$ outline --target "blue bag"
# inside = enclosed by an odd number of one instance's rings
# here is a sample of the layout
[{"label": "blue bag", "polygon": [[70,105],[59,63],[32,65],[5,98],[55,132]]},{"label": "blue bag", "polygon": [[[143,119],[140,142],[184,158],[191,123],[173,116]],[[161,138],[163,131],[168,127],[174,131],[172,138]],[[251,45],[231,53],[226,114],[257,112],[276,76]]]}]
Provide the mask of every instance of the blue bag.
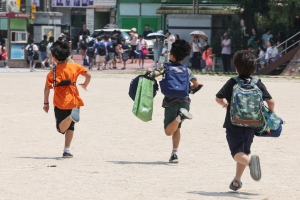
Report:
[{"label": "blue bag", "polygon": [[189,94],[190,87],[189,84],[189,79],[188,68],[184,65],[182,65],[178,63],[169,62],[165,64],[165,74],[164,72],[163,78],[160,82],[161,91],[165,96],[173,98],[177,98],[182,99],[186,98]]},{"label": "blue bag", "polygon": [[[150,79],[149,74],[152,72],[147,72],[146,74],[137,76],[136,78],[132,79],[131,84],[130,82],[129,93],[128,93],[130,97],[134,102],[136,94],[138,86],[139,80],[141,77],[144,78],[151,80],[153,79]],[[155,97],[157,93],[158,89],[158,85],[156,80],[154,78],[153,80],[153,97]]]}]

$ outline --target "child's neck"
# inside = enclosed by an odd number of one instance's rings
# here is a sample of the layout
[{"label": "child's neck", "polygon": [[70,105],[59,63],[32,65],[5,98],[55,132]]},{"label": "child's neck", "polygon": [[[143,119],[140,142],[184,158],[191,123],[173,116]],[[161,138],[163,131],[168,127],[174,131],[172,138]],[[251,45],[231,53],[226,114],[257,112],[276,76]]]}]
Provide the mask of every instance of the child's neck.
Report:
[{"label": "child's neck", "polygon": [[182,61],[178,61],[171,59],[169,60],[172,62],[182,64]]}]

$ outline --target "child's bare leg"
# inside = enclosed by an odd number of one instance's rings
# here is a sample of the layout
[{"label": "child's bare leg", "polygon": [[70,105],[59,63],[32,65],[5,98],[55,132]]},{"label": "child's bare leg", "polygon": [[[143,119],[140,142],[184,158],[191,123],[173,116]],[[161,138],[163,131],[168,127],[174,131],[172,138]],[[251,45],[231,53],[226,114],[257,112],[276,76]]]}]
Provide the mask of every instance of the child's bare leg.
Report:
[{"label": "child's bare leg", "polygon": [[73,137],[74,131],[72,130],[67,130],[65,134],[65,148],[70,148],[71,142]]},{"label": "child's bare leg", "polygon": [[69,116],[63,120],[59,125],[60,132],[63,133],[67,131],[67,130],[70,126],[73,121],[72,120],[70,116]]},{"label": "child's bare leg", "polygon": [[176,117],[170,124],[169,123],[165,129],[165,134],[168,136],[170,136],[174,134],[178,129],[178,127],[181,121],[179,121]]},{"label": "child's bare leg", "polygon": [[[250,159],[247,154],[243,153],[244,152],[240,152],[236,154],[235,153],[234,159],[237,163],[236,168],[236,174],[234,178],[234,179],[239,180],[241,180],[241,177],[245,169],[249,164],[249,161]],[[240,186],[236,183],[233,183],[234,188],[235,187],[236,187]]]},{"label": "child's bare leg", "polygon": [[173,148],[173,149],[177,149],[179,147],[180,139],[180,128],[178,128],[174,133],[172,136]]}]

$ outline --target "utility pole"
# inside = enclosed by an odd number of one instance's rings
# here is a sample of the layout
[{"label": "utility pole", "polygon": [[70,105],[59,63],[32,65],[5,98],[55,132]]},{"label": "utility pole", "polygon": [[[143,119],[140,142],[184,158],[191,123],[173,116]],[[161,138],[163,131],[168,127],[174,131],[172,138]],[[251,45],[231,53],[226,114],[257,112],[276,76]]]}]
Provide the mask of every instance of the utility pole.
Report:
[{"label": "utility pole", "polygon": [[199,12],[199,0],[196,0],[196,13],[198,16]]}]

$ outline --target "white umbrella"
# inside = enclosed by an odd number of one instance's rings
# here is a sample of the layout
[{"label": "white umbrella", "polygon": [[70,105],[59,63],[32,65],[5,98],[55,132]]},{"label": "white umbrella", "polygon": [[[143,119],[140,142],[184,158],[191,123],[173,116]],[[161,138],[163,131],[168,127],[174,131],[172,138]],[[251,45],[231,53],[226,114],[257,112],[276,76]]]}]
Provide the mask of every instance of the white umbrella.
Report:
[{"label": "white umbrella", "polygon": [[147,38],[156,37],[166,37],[164,34],[156,32],[157,33],[149,33],[147,36]]},{"label": "white umbrella", "polygon": [[194,36],[192,37],[196,36],[203,39],[207,39],[207,35],[202,31],[198,30],[196,30],[192,32],[191,31],[190,36]]}]

